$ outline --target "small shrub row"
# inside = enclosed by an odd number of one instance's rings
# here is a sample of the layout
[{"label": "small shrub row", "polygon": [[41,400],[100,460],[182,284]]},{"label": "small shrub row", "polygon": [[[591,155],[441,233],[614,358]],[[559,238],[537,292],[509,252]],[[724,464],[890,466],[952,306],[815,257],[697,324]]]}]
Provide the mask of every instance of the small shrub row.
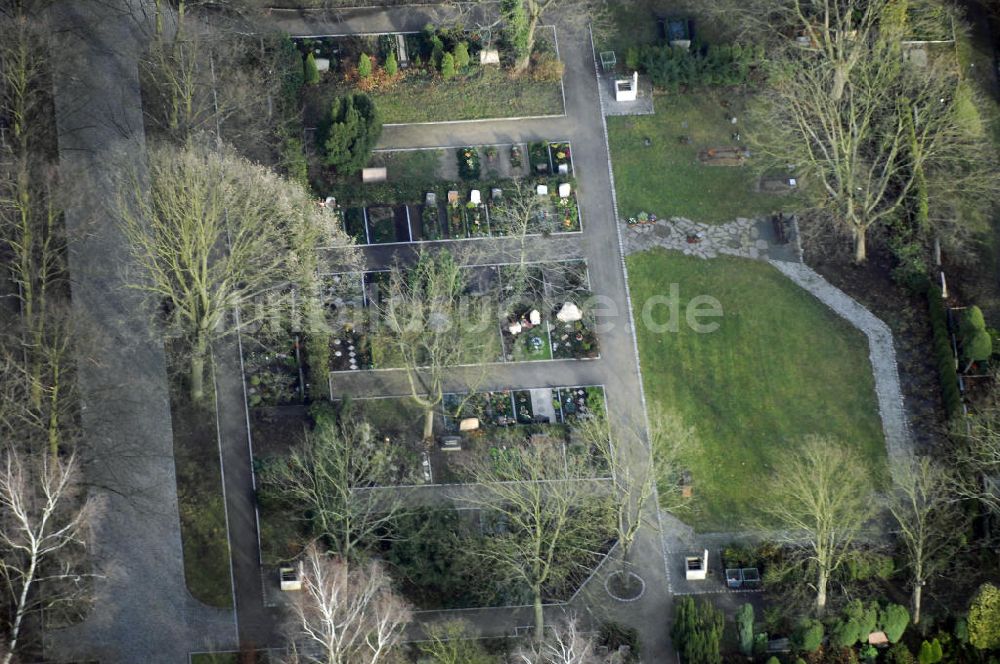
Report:
[{"label": "small shrub row", "polygon": [[933,336],[933,348],[935,360],[938,368],[943,400],[946,412],[949,418],[958,416],[962,411],[962,399],[959,387],[957,370],[950,340],[947,313],[945,308],[941,290],[936,285],[927,289],[928,309]]},{"label": "small shrub row", "polygon": [[753,70],[764,61],[764,51],[762,46],[744,46],[740,44],[727,45],[713,45],[703,49],[648,45],[640,48],[637,55],[630,52],[626,58],[632,61],[637,60],[657,87],[674,90],[680,87],[725,86],[743,85],[749,82]]}]

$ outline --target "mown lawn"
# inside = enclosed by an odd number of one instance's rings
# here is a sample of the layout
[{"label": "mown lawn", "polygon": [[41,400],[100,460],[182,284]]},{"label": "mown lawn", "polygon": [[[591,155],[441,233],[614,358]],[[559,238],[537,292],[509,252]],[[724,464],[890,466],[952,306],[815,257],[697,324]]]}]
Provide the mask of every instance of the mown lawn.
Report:
[{"label": "mown lawn", "polygon": [[[692,512],[681,516],[701,530],[728,530],[752,525],[760,507],[770,498],[771,473],[793,454],[799,441],[808,434],[834,435],[853,447],[872,469],[872,476],[855,478],[880,484],[885,476],[885,450],[865,336],[767,264],[728,258],[705,261],[657,250],[629,256],[628,264],[646,395],[650,405],[674,410],[698,431],[698,445],[685,459],[693,480]],[[672,283],[680,284],[680,331],[655,333],[642,323],[642,303],[654,295],[668,294]],[[701,321],[721,324],[716,332],[699,334],[684,325],[684,311],[690,299],[702,295],[714,297],[722,304],[723,317]],[[667,314],[664,306],[653,311],[654,321],[663,322]]]},{"label": "mown lawn", "polygon": [[225,608],[232,607],[232,591],[230,567],[230,557],[215,414],[215,405],[212,399],[212,376],[208,371],[206,376],[207,394],[205,403],[194,405],[188,399],[186,388],[179,385],[179,381],[172,381],[170,394],[178,502],[186,581],[189,590],[196,599],[210,606]]},{"label": "mown lawn", "polygon": [[[749,217],[795,206],[795,198],[754,192],[759,175],[752,159],[745,166],[706,166],[696,160],[700,149],[737,145],[732,136],[737,129],[745,139],[748,133],[742,98],[730,94],[726,99],[729,109],[722,107],[722,92],[705,90],[694,93],[657,95],[655,102],[656,114],[648,116],[609,117],[607,121],[617,196],[621,215],[626,219],[644,211],[662,218],[678,216],[704,222],[726,222],[738,217]],[[736,126],[729,121],[732,116],[739,118]]]}]

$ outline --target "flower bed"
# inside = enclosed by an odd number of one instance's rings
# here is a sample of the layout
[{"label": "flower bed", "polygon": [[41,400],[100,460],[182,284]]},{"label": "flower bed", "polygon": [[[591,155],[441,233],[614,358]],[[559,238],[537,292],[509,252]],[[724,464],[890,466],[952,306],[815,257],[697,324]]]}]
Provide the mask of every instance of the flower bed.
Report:
[{"label": "flower bed", "polygon": [[513,397],[515,408],[516,419],[519,424],[531,424],[534,420],[533,408],[532,408],[530,391],[526,390],[514,391]]},{"label": "flower bed", "polygon": [[596,335],[583,320],[565,323],[556,323],[552,333],[552,349],[553,357],[560,359],[576,359],[595,358],[600,354]]},{"label": "flower bed", "polygon": [[587,417],[593,413],[600,414],[604,411],[604,389],[598,386],[589,386],[587,387],[577,387],[561,388],[553,392],[553,404],[561,421],[568,423],[580,417]]},{"label": "flower bed", "polygon": [[475,204],[470,202],[466,204],[464,212],[466,221],[466,227],[470,237],[484,237],[490,235],[490,230],[487,213],[485,206]]},{"label": "flower bed", "polygon": [[481,171],[481,166],[478,148],[474,147],[465,147],[457,150],[456,154],[458,162],[458,172],[460,177],[465,180],[476,180],[480,179]]},{"label": "flower bed", "polygon": [[510,164],[513,169],[521,169],[523,162],[522,152],[520,146],[515,144],[516,145],[511,146],[510,153]]},{"label": "flower bed", "polygon": [[262,406],[277,406],[296,402],[300,400],[300,375],[296,344],[295,339],[288,339],[284,349],[278,352],[267,350],[250,337],[247,346],[257,345],[256,349],[248,351],[245,358],[245,369],[248,375],[247,386],[248,403],[251,407]]},{"label": "flower bed", "polygon": [[[555,173],[572,175],[572,167],[570,147],[569,143],[549,143],[548,148]],[[565,166],[566,173],[562,173],[561,166]]]},{"label": "flower bed", "polygon": [[528,148],[529,152],[529,166],[532,175],[546,175],[552,172],[552,167],[549,156],[549,151],[547,145],[542,142],[534,142],[529,144]]},{"label": "flower bed", "polygon": [[438,240],[442,238],[440,211],[437,204],[429,205],[424,204],[421,208],[421,231],[423,240]]},{"label": "flower bed", "polygon": [[449,204],[447,207],[447,216],[448,234],[450,238],[454,239],[467,237],[464,209],[460,204]]},{"label": "flower bed", "polygon": [[575,191],[566,198],[560,198],[557,194],[555,203],[558,221],[559,231],[566,232],[579,231],[581,226],[578,206]]}]

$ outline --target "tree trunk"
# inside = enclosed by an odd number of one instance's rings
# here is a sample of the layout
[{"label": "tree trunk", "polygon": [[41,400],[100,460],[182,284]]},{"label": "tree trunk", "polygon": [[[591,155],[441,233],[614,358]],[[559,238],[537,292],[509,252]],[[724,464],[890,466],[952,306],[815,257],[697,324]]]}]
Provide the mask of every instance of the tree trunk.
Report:
[{"label": "tree trunk", "polygon": [[527,29],[527,45],[526,52],[516,60],[514,69],[518,73],[522,73],[527,70],[530,63],[530,59],[533,49],[535,37],[535,33],[541,16],[532,10]]},{"label": "tree trunk", "polygon": [[847,80],[848,74],[848,67],[847,63],[842,62],[835,65],[834,78],[831,91],[831,100],[834,102],[839,102],[843,95]]},{"label": "tree trunk", "polygon": [[913,624],[915,625],[919,624],[921,613],[922,590],[923,582],[918,580],[914,586],[912,597],[913,609]]},{"label": "tree trunk", "polygon": [[816,605],[817,613],[820,617],[824,614],[827,601],[828,572],[824,569],[821,568],[819,572],[817,584],[817,592]]},{"label": "tree trunk", "polygon": [[190,366],[190,398],[193,403],[198,403],[202,401],[204,397],[204,381],[205,359],[205,350],[200,351],[196,348],[192,355]]},{"label": "tree trunk", "polygon": [[863,264],[867,260],[866,237],[866,229],[862,226],[855,226],[854,232],[855,250],[855,264]]},{"label": "tree trunk", "polygon": [[7,651],[3,657],[2,664],[11,664],[18,643],[20,631],[26,613],[27,599],[33,582],[36,569],[37,558],[32,554],[30,564],[24,579],[23,584],[16,607],[15,614],[11,624],[7,647]]},{"label": "tree trunk", "polygon": [[49,403],[49,416],[48,429],[49,451],[53,459],[58,458],[60,443],[60,423],[58,410],[59,406],[60,374],[60,364],[56,362],[53,368],[52,382]]},{"label": "tree trunk", "polygon": [[541,586],[533,586],[534,602],[535,632],[534,636],[536,641],[540,643],[544,640],[544,612],[542,600]]},{"label": "tree trunk", "polygon": [[423,440],[426,442],[432,441],[434,433],[434,411],[433,407],[428,407],[425,411],[423,434]]}]

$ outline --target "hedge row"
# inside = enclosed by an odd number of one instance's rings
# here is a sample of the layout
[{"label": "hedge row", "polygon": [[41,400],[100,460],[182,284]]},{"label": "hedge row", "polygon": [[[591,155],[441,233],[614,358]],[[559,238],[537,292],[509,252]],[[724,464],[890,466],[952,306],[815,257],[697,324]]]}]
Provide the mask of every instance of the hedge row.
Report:
[{"label": "hedge row", "polygon": [[933,346],[935,359],[938,367],[944,405],[949,418],[962,414],[962,399],[960,391],[956,365],[949,334],[947,315],[941,289],[935,285],[927,289],[928,309],[933,335]]}]

